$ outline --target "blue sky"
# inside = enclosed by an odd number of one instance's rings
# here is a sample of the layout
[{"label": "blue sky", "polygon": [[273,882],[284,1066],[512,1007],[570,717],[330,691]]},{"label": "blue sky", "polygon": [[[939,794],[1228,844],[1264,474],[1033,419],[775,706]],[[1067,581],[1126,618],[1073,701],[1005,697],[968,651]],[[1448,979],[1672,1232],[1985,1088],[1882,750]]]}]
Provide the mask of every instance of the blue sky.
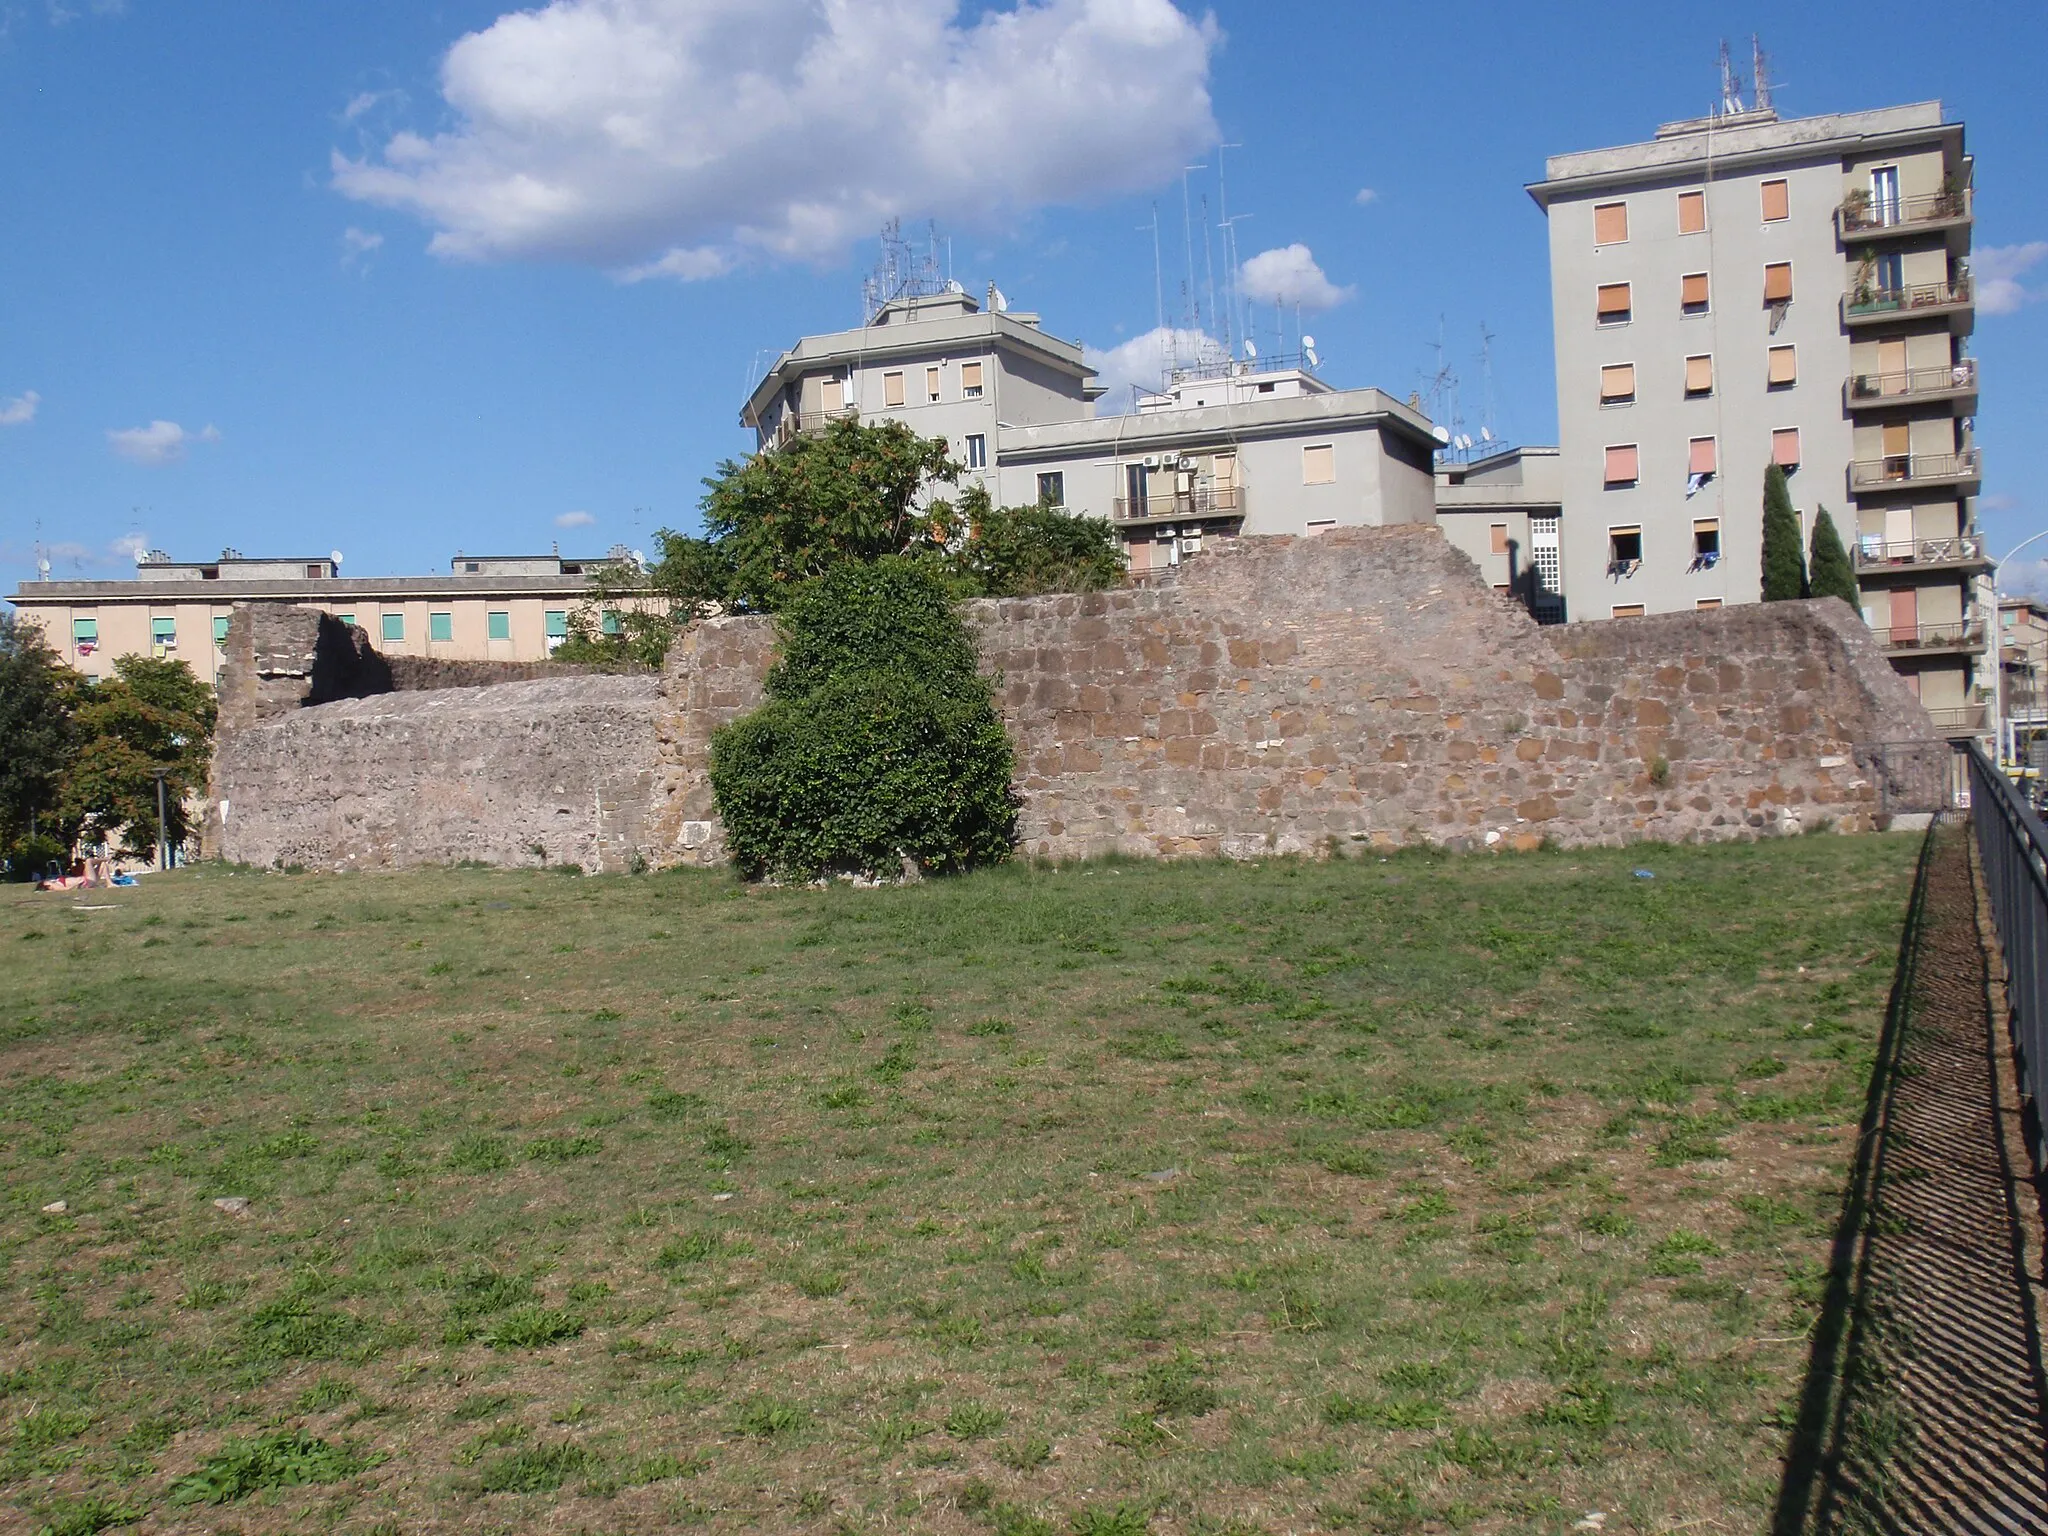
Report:
[{"label": "blue sky", "polygon": [[[1987,477],[1980,517],[1998,551],[2048,524],[2048,499],[2023,475],[2048,410],[2048,159],[2039,91],[2048,43],[2012,0],[1922,4],[1627,5],[1587,1],[1410,7],[1309,0],[1046,0],[1017,17],[1009,0],[848,0],[848,35],[815,47],[816,0],[566,0],[522,15],[503,1],[0,0],[0,581],[29,578],[39,535],[61,575],[125,575],[135,539],[180,555],[345,552],[350,573],[432,572],[454,554],[644,547],[656,526],[694,527],[700,479],[748,444],[736,418],[751,372],[803,333],[854,324],[880,218],[939,219],[957,275],[976,293],[991,279],[1053,330],[1108,353],[1154,328],[1153,205],[1164,228],[1168,320],[1180,319],[1182,168],[1224,143],[1240,256],[1260,256],[1267,284],[1308,295],[1327,378],[1407,393],[1436,370],[1439,335],[1474,431],[1483,415],[1480,325],[1491,331],[1496,427],[1508,439],[1549,441],[1555,429],[1544,229],[1523,189],[1549,153],[1628,141],[1711,104],[1716,46],[1762,28],[1788,116],[1938,97],[1966,123],[1978,167],[1978,273],[2004,279],[1978,323]],[[1197,285],[1206,312],[1208,264],[1197,229]]]}]

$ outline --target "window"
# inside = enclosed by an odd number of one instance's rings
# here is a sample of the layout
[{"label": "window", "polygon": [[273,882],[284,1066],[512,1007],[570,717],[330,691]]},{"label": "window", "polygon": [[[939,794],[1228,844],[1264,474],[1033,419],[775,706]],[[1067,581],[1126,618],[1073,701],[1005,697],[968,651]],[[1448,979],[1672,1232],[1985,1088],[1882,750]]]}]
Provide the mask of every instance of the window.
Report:
[{"label": "window", "polygon": [[1600,398],[1602,405],[1623,405],[1632,403],[1635,398],[1635,369],[1632,363],[1602,366],[1600,377]]},{"label": "window", "polygon": [[1721,609],[1723,605],[1723,600],[1719,598],[1698,599],[1695,605],[1696,611],[1712,611]]},{"label": "window", "polygon": [[1764,271],[1764,301],[1765,305],[1789,302],[1792,298],[1792,264],[1788,262],[1766,264]]},{"label": "window", "polygon": [[1689,398],[1711,394],[1713,390],[1713,365],[1711,354],[1691,355],[1685,359],[1684,392]]},{"label": "window", "polygon": [[1038,503],[1043,506],[1061,507],[1065,505],[1063,472],[1044,472],[1037,475]]},{"label": "window", "polygon": [[1617,619],[1644,616],[1644,607],[1640,604],[1630,604],[1626,605],[1614,605],[1611,610],[1611,617]]},{"label": "window", "polygon": [[1706,227],[1706,203],[1704,190],[1681,191],[1677,198],[1678,232],[1684,234],[1703,232]]},{"label": "window", "polygon": [[1604,485],[1609,489],[1635,486],[1639,473],[1639,457],[1637,444],[1607,445],[1604,457]]},{"label": "window", "polygon": [[608,636],[618,636],[621,632],[621,621],[619,613],[615,610],[608,609],[602,613],[600,621],[601,632]]},{"label": "window", "polygon": [[313,562],[306,564],[304,571],[305,577],[309,579],[317,579],[324,578],[327,569],[323,563]]},{"label": "window", "polygon": [[986,439],[984,434],[970,434],[965,439],[966,467],[970,469],[984,468],[986,464]]},{"label": "window", "polygon": [[885,405],[891,407],[902,407],[906,404],[905,381],[904,374],[900,371],[893,371],[884,374],[884,395]]},{"label": "window", "polygon": [[228,616],[215,616],[212,621],[212,630],[216,646],[224,646],[231,620]]},{"label": "window", "polygon": [[550,642],[559,641],[568,635],[566,610],[546,610],[544,614],[544,634]]},{"label": "window", "polygon": [[380,635],[383,642],[403,642],[405,635],[404,617],[402,613],[387,612],[381,615],[380,624]]},{"label": "window", "polygon": [[1801,461],[1800,428],[1775,429],[1772,435],[1773,463],[1788,470],[1797,467]]},{"label": "window", "polygon": [[928,403],[936,403],[940,400],[941,380],[941,369],[936,366],[927,367],[925,378],[927,399]]},{"label": "window", "polygon": [[1336,519],[1307,520],[1305,527],[1308,536],[1318,536],[1336,526]]},{"label": "window", "polygon": [[1490,553],[1497,555],[1504,555],[1508,553],[1508,524],[1492,524],[1490,530]]},{"label": "window", "polygon": [[1720,556],[1720,532],[1718,519],[1703,519],[1694,521],[1693,530],[1695,554],[1692,569],[1710,569],[1717,564]]},{"label": "window", "polygon": [[511,616],[509,611],[490,611],[487,615],[487,639],[494,641],[509,641],[511,637]]},{"label": "window", "polygon": [[1765,180],[1761,185],[1761,215],[1765,222],[1783,221],[1789,218],[1789,183],[1783,179]]},{"label": "window", "polygon": [[338,622],[344,625],[353,627],[356,623],[354,613],[345,613],[337,615]]},{"label": "window", "polygon": [[845,389],[844,382],[837,378],[828,378],[822,381],[820,390],[822,411],[829,414],[843,410],[845,401]]},{"label": "window", "polygon": [[978,361],[961,364],[962,393],[964,399],[980,399],[983,394],[983,363]]},{"label": "window", "polygon": [[1642,561],[1642,539],[1640,526],[1610,527],[1610,555],[1609,574],[1630,576]]},{"label": "window", "polygon": [[1628,237],[1628,211],[1625,201],[1594,206],[1595,244],[1602,245],[1627,242]]},{"label": "window", "polygon": [[1792,345],[1770,346],[1768,353],[1768,386],[1774,389],[1789,387],[1796,383],[1797,373],[1796,347]]},{"label": "window", "polygon": [[151,621],[151,636],[153,646],[175,649],[176,645],[176,622],[174,617],[154,617]]},{"label": "window", "polygon": [[1717,439],[1712,436],[1691,438],[1689,445],[1688,471],[1690,475],[1709,476],[1717,473]]},{"label": "window", "polygon": [[1628,282],[1599,285],[1598,289],[1597,312],[1598,323],[1604,325],[1627,323],[1631,317],[1632,309],[1631,287]]},{"label": "window", "polygon": [[1684,315],[1693,316],[1706,314],[1709,310],[1709,278],[1707,273],[1702,272],[1683,275],[1681,279],[1681,311]]},{"label": "window", "polygon": [[1334,445],[1305,445],[1302,455],[1304,485],[1334,484]]},{"label": "window", "polygon": [[453,637],[452,612],[429,612],[429,642],[451,642]]}]

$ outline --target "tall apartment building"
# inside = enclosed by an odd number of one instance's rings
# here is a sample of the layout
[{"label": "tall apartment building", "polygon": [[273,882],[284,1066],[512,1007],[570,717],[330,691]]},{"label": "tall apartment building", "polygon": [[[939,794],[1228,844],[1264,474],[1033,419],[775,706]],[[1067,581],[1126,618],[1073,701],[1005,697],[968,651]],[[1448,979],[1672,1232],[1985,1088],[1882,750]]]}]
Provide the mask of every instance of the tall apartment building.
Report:
[{"label": "tall apartment building", "polygon": [[740,417],[765,452],[841,418],[899,419],[926,436],[945,437],[967,474],[1002,505],[1049,503],[1116,524],[1133,571],[1158,569],[1243,534],[1313,534],[1333,526],[1433,521],[1432,453],[1439,441],[1424,416],[1377,389],[1335,390],[1294,358],[1259,362],[1215,359],[1177,369],[1130,414],[1097,418],[1094,403],[1103,393],[1079,346],[1045,334],[1036,315],[986,309],[958,288],[891,298],[859,329],[800,339],[752,391]]},{"label": "tall apartment building", "polygon": [[1648,142],[1553,157],[1529,192],[1548,217],[1564,508],[1561,530],[1564,598],[1571,619],[1619,617],[1760,600],[1761,490],[1767,465],[1784,468],[1807,535],[1820,508],[1828,508],[1856,564],[1866,619],[1940,726],[1981,731],[1990,676],[1979,677],[1988,630],[1977,592],[1989,567],[1972,515],[1981,472],[1971,430],[1979,379],[1966,345],[1975,319],[1971,284],[1972,172],[1961,123],[1945,122],[1939,102],[1922,104],[1783,121],[1768,107],[1667,124]]}]

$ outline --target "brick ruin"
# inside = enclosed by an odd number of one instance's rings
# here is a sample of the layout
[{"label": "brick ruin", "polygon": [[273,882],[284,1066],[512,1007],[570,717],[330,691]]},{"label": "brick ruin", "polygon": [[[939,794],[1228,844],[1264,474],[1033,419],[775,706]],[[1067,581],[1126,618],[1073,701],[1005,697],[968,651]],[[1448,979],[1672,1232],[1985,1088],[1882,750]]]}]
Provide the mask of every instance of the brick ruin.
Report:
[{"label": "brick ruin", "polygon": [[[1413,845],[1510,848],[1771,835],[1830,821],[1847,831],[1876,825],[1879,798],[1856,753],[1868,743],[1933,739],[1932,725],[1858,617],[1834,599],[1544,628],[1484,585],[1475,567],[1431,526],[1262,539],[1186,564],[1171,582],[1095,594],[975,602],[967,608],[1017,753],[1021,851],[1036,857],[1260,855]],[[513,681],[377,655],[358,632],[300,610],[245,610],[234,619],[207,831],[213,851],[249,863],[356,869],[472,859],[498,864],[573,863],[594,871],[724,861],[707,774],[712,732],[757,704],[775,645],[772,622],[750,617],[705,620],[678,640],[660,676],[577,675],[548,663]]]}]

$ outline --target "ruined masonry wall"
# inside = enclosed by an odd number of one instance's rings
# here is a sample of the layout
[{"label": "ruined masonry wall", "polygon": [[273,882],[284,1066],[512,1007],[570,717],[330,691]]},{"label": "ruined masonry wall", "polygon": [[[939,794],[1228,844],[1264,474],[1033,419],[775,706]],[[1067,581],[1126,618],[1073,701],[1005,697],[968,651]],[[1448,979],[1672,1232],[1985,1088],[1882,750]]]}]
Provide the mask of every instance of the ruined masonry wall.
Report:
[{"label": "ruined masonry wall", "polygon": [[[1022,848],[1033,856],[1263,854],[1419,843],[1476,848],[1758,836],[1831,820],[1850,830],[1871,826],[1877,801],[1854,756],[1858,744],[1932,737],[1929,722],[1859,619],[1834,599],[1543,629],[1492,591],[1434,527],[1345,530],[1312,540],[1256,539],[1186,565],[1172,584],[1098,594],[979,602],[968,607],[1017,752]],[[331,704],[224,734],[215,791],[235,801],[220,844],[229,857],[333,866],[476,859],[531,864],[533,841],[591,866],[721,862],[725,855],[707,778],[711,733],[758,703],[775,642],[769,621],[741,617],[700,623],[673,648],[663,678],[568,678]]]}]

